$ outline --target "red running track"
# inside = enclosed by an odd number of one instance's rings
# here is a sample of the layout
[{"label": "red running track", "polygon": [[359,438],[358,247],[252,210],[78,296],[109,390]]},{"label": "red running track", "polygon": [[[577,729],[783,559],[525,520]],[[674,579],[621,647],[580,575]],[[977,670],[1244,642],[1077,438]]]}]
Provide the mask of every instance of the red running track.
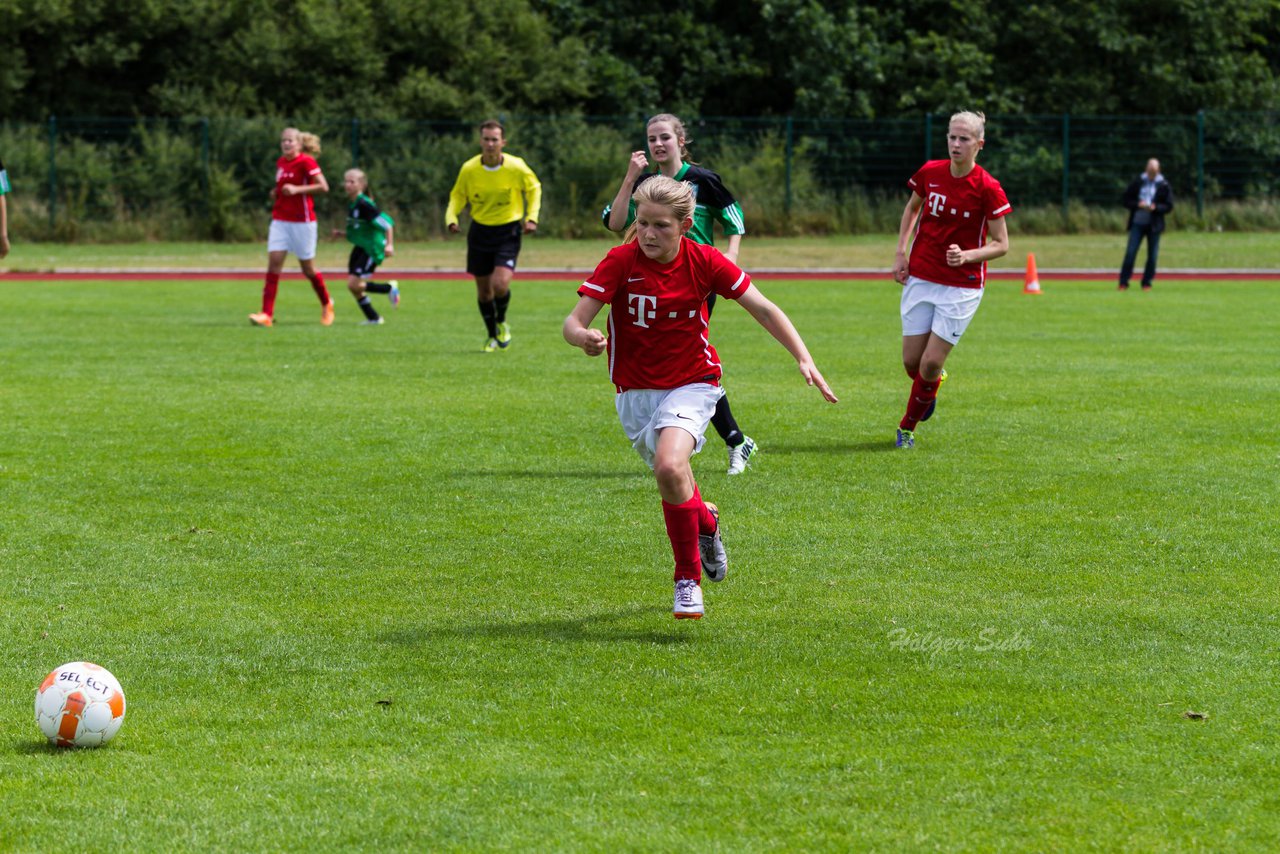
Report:
[{"label": "red running track", "polygon": [[[40,282],[71,281],[172,281],[181,280],[204,281],[214,280],[261,281],[264,275],[262,271],[233,270],[121,269],[95,270],[76,269],[63,271],[22,271],[0,272],[0,280]],[[891,278],[889,271],[860,269],[840,270],[808,270],[787,268],[750,270],[753,277],[805,281],[835,280],[886,281]],[[1162,281],[1179,280],[1280,280],[1280,270],[1272,269],[1205,269],[1160,271],[1158,278]],[[472,277],[462,271],[416,270],[379,270],[379,277],[413,280],[469,281]],[[1115,281],[1116,270],[1041,270],[1038,277],[1042,281]],[[591,270],[544,270],[517,271],[518,279],[542,281],[581,281]],[[1021,271],[989,271],[988,279],[1020,281],[1025,277]],[[282,279],[303,279],[297,271],[283,274]],[[345,272],[329,271],[326,276],[345,278]]]}]

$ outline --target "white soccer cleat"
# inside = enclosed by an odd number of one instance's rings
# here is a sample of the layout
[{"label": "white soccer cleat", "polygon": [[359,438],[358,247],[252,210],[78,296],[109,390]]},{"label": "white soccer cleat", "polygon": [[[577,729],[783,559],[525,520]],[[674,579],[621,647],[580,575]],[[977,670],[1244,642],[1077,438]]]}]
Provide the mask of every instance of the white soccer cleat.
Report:
[{"label": "white soccer cleat", "polygon": [[673,614],[675,619],[700,619],[704,613],[702,590],[699,583],[691,579],[681,579],[675,582]]},{"label": "white soccer cleat", "polygon": [[707,507],[717,521],[716,531],[710,535],[699,535],[699,547],[703,572],[710,581],[715,582],[723,581],[727,573],[727,554],[721,538],[719,523],[718,509],[715,505],[708,503]]},{"label": "white soccer cleat", "polygon": [[754,440],[749,437],[744,436],[744,441],[737,446],[728,449],[729,464],[727,474],[736,475],[745,471],[751,458],[757,453],[758,448]]}]

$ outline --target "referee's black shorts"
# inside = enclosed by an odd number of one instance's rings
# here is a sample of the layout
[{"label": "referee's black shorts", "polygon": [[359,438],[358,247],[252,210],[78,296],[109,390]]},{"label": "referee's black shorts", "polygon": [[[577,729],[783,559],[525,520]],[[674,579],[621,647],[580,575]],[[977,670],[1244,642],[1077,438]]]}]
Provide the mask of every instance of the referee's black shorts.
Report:
[{"label": "referee's black shorts", "polygon": [[498,226],[489,226],[472,221],[468,232],[467,273],[476,276],[488,276],[498,266],[503,266],[515,271],[516,260],[520,250],[523,227],[520,220]]}]

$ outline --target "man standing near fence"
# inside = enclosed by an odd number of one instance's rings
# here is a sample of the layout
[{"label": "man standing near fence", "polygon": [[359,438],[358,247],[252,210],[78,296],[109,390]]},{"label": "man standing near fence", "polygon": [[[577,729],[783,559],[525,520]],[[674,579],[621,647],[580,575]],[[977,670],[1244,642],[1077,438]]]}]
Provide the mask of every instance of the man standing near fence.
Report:
[{"label": "man standing near fence", "polygon": [[1128,289],[1138,250],[1144,236],[1147,240],[1147,257],[1140,286],[1145,291],[1150,290],[1155,278],[1160,237],[1165,227],[1164,216],[1173,209],[1173,193],[1170,185],[1160,172],[1160,162],[1154,158],[1148,161],[1145,171],[1130,183],[1123,196],[1123,204],[1129,211],[1127,249],[1119,276],[1119,290],[1123,291]]},{"label": "man standing near fence", "polygon": [[10,190],[10,186],[6,170],[2,162],[0,162],[0,258],[6,257],[10,249],[7,227],[7,201],[6,196]]}]

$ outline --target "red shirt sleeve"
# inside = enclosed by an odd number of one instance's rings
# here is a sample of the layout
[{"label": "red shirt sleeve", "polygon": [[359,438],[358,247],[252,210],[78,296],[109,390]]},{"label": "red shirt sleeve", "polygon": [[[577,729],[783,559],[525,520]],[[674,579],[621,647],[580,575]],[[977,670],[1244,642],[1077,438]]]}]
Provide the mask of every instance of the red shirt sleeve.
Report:
[{"label": "red shirt sleeve", "polygon": [[988,218],[993,219],[1002,217],[1011,213],[1012,208],[1002,187],[994,177],[987,173],[986,202]]},{"label": "red shirt sleeve", "polygon": [[910,189],[916,194],[923,198],[925,194],[921,191],[921,187],[925,185],[925,179],[924,174],[930,163],[926,162],[907,182]]},{"label": "red shirt sleeve", "polygon": [[314,159],[309,157],[309,160],[307,173],[312,179],[322,175],[322,170],[318,163]]},{"label": "red shirt sleeve", "polygon": [[709,281],[713,292],[720,296],[731,299],[739,299],[751,286],[751,281],[749,275],[726,257],[718,250],[708,247],[712,250],[707,253],[710,269]]},{"label": "red shirt sleeve", "polygon": [[625,280],[626,270],[634,266],[626,260],[625,250],[635,250],[635,244],[623,244],[625,245],[613,248],[597,266],[595,270],[578,289],[579,296],[587,296],[611,304],[620,284]]}]

